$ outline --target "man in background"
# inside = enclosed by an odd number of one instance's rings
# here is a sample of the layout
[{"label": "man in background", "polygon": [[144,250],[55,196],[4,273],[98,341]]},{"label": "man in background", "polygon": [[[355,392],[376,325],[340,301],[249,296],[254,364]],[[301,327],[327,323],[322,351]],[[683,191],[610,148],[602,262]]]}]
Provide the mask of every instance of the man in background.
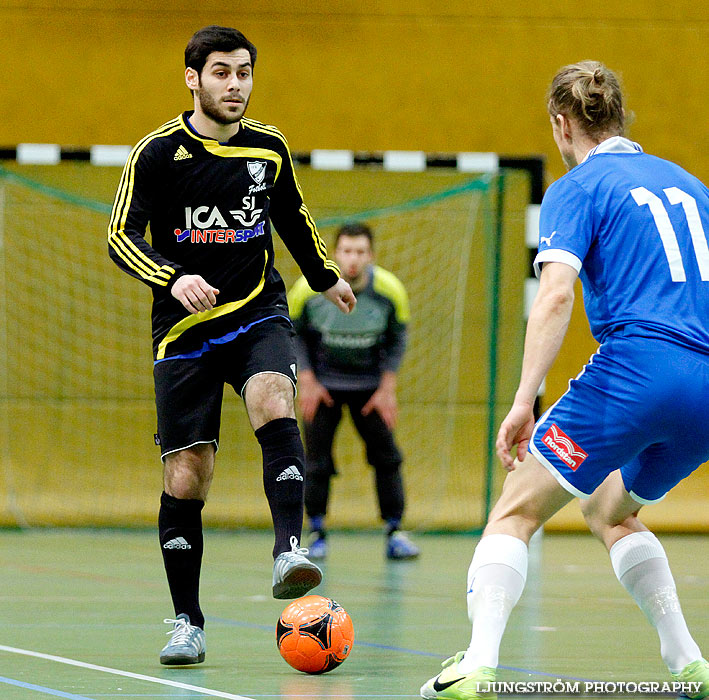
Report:
[{"label": "man in background", "polygon": [[296,351],[298,363],[299,403],[303,418],[306,455],[305,505],[313,535],[309,548],[311,558],[324,558],[328,552],[325,526],[331,477],[337,473],[332,453],[334,435],[342,417],[342,406],[347,405],[355,427],[365,443],[368,463],[374,468],[376,488],[381,518],[386,524],[386,557],[396,560],[416,558],[420,551],[400,529],[405,503],[401,471],[402,456],[392,435],[397,419],[396,377],[405,349],[409,307],[407,294],[401,282],[390,272],[373,264],[373,235],[370,227],[362,223],[348,223],[337,231],[334,256],[343,277],[351,286],[357,298],[357,308],[346,317],[331,313],[332,304],[321,304],[321,297],[311,290],[305,278],[299,278],[289,294],[289,307],[296,331]]}]

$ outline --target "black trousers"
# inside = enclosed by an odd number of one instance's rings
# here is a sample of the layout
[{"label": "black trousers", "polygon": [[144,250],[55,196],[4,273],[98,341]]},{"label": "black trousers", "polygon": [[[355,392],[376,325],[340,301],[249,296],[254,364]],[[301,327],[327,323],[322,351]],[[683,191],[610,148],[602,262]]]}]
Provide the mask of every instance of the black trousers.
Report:
[{"label": "black trousers", "polygon": [[375,483],[381,518],[387,521],[391,520],[400,521],[404,510],[404,492],[400,468],[402,461],[402,456],[395,442],[393,434],[376,411],[372,411],[368,416],[361,416],[361,410],[375,390],[360,391],[329,391],[334,403],[331,408],[321,403],[311,423],[304,422],[306,461],[305,506],[308,517],[325,516],[327,509],[331,477],[337,474],[332,454],[333,440],[342,416],[342,406],[347,405],[355,427],[365,444],[367,461],[375,470]]}]

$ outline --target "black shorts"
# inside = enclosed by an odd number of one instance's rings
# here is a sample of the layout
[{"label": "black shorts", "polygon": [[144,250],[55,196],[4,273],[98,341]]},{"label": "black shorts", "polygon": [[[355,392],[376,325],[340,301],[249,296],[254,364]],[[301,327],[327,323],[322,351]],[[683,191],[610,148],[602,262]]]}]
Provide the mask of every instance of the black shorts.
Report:
[{"label": "black shorts", "polygon": [[290,321],[284,317],[277,317],[252,324],[251,328],[225,343],[208,343],[206,350],[197,357],[165,359],[154,364],[154,376],[158,429],[158,440],[163,460],[167,454],[198,444],[212,443],[218,448],[222,401],[224,384],[228,382],[241,396],[249,379],[260,373],[276,373],[284,375],[292,382],[295,392],[296,372],[296,361],[293,343],[294,332]]}]

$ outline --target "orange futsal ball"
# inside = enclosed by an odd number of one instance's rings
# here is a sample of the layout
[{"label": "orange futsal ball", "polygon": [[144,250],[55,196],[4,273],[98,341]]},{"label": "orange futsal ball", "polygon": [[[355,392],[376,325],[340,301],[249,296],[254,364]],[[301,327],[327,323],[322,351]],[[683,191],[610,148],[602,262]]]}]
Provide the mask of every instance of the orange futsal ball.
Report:
[{"label": "orange futsal ball", "polygon": [[318,595],[309,595],[293,601],[284,610],[278,622],[276,632],[277,643],[280,653],[287,663],[297,670],[312,674],[320,674],[330,671],[341,664],[350,653],[354,640],[353,623],[348,613],[334,600]]}]

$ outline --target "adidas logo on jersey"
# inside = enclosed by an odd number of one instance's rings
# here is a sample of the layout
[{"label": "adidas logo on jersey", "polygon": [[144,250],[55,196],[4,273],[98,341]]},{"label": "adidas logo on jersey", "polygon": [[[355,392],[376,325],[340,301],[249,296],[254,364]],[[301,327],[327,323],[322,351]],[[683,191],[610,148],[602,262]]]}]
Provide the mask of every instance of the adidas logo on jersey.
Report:
[{"label": "adidas logo on jersey", "polygon": [[163,545],[163,549],[178,549],[187,550],[191,549],[191,545],[182,537],[176,537]]},{"label": "adidas logo on jersey", "polygon": [[277,477],[276,481],[290,480],[294,480],[303,481],[303,477],[302,475],[295,465],[292,465],[287,468],[281,472],[281,474]]},{"label": "adidas logo on jersey", "polygon": [[174,155],[174,160],[177,161],[192,158],[192,154],[188,152],[186,148],[182,145],[180,145]]}]

